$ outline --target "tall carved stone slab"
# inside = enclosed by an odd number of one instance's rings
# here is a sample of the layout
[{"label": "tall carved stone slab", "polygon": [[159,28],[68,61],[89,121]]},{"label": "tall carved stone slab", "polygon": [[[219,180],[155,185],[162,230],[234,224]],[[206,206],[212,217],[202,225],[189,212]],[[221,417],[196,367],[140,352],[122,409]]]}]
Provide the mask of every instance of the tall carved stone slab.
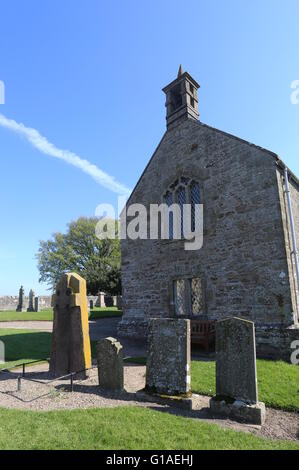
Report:
[{"label": "tall carved stone slab", "polygon": [[237,318],[231,318],[216,323],[216,396],[211,400],[210,404],[212,411],[227,415],[257,424],[262,424],[265,417],[265,408],[264,404],[258,402],[258,394],[256,360],[255,331],[253,322]]},{"label": "tall carved stone slab", "polygon": [[35,310],[35,294],[33,290],[31,289],[29,293],[29,305],[27,309],[28,312],[34,312]]},{"label": "tall carved stone slab", "polygon": [[146,383],[146,389],[151,392],[162,394],[173,395],[190,394],[190,320],[176,319],[151,319],[149,324],[147,350]]},{"label": "tall carved stone slab", "polygon": [[[77,274],[72,273],[62,275],[60,282],[57,284],[56,293],[52,298],[52,305],[54,308],[54,316],[50,368],[50,372],[55,376],[61,376],[73,372],[78,372],[91,367],[91,352],[89,332],[88,315],[86,291],[86,281]],[[88,375],[84,372],[77,374],[77,378],[84,378]]]},{"label": "tall carved stone slab", "polygon": [[16,311],[19,312],[23,312],[24,310],[24,290],[23,286],[21,286],[19,292],[19,300],[18,305]]},{"label": "tall carved stone slab", "polygon": [[216,394],[218,395],[242,400],[249,403],[257,403],[258,398],[256,361],[254,322],[233,318],[216,322]]},{"label": "tall carved stone slab", "polygon": [[99,380],[99,387],[110,390],[122,391],[124,387],[124,377],[123,354],[123,347],[116,339],[109,337],[99,341],[97,344],[97,357]]}]

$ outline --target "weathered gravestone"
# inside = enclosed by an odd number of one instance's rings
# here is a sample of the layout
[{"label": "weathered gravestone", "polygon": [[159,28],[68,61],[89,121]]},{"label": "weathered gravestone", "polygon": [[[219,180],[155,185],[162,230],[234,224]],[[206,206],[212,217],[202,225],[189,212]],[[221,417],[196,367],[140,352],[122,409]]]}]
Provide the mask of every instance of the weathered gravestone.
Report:
[{"label": "weathered gravestone", "polygon": [[39,298],[37,297],[35,297],[35,301],[34,310],[35,312],[39,312],[40,311],[39,306]]},{"label": "weathered gravestone", "polygon": [[92,299],[90,301],[90,310],[93,310],[94,308],[94,303]]},{"label": "weathered gravestone", "polygon": [[263,424],[265,417],[265,407],[264,403],[258,402],[258,394],[256,360],[255,331],[253,322],[237,318],[231,318],[216,323],[216,396],[210,400],[210,407],[213,412],[222,414],[254,424]]},{"label": "weathered gravestone", "polygon": [[99,386],[104,389],[122,391],[124,387],[124,377],[123,354],[123,348],[119,342],[113,338],[109,337],[99,341],[97,344],[97,357],[99,380]]},{"label": "weathered gravestone", "polygon": [[31,289],[29,293],[29,305],[27,309],[27,312],[34,312],[35,310],[34,306],[35,302],[35,294],[33,290]]},{"label": "weathered gravestone", "polygon": [[146,390],[152,393],[171,395],[191,395],[190,388],[190,320],[178,319],[151,319],[149,323],[147,349],[146,382]]},{"label": "weathered gravestone", "polygon": [[24,307],[24,290],[23,286],[21,286],[19,292],[19,300],[18,305],[16,311],[19,312],[23,312],[25,310]]},{"label": "weathered gravestone", "polygon": [[88,374],[83,370],[91,368],[91,352],[89,332],[88,315],[86,291],[86,281],[78,275],[74,273],[69,273],[62,276],[60,281],[57,286],[56,293],[52,298],[52,305],[54,308],[54,316],[52,342],[50,365],[50,373],[57,377],[73,372],[81,372],[76,375],[76,378],[86,378]]}]

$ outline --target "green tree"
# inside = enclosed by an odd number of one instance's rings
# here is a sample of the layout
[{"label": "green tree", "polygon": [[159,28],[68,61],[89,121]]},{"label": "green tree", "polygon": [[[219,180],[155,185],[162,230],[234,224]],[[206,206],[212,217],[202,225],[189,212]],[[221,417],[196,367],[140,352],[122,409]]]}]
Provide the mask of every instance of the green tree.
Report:
[{"label": "green tree", "polygon": [[119,238],[99,240],[94,232],[99,219],[82,217],[70,223],[66,234],[58,233],[54,233],[51,239],[46,241],[40,241],[39,251],[36,256],[38,260],[38,266],[40,274],[39,281],[47,283],[53,290],[64,272],[75,272],[86,279],[88,294],[95,295],[102,291],[112,295],[117,295],[121,294],[121,260],[120,243]]}]

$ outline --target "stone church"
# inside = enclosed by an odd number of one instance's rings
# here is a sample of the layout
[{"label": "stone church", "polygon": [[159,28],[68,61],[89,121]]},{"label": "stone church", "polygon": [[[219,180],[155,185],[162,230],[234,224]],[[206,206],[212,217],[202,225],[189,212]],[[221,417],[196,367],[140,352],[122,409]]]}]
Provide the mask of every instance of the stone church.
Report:
[{"label": "stone church", "polygon": [[256,330],[257,353],[261,356],[290,358],[292,341],[299,339],[298,311],[298,257],[296,245],[299,241],[299,181],[276,154],[200,122],[198,108],[198,83],[180,67],[178,77],[162,90],[166,93],[167,130],[132,193],[126,206],[137,203],[145,205],[177,202],[203,205],[203,247],[196,251],[184,250],[184,240],[170,239],[126,239],[122,241],[123,318],[119,325],[119,335],[133,337],[145,337],[149,317],[173,317],[206,320],[217,320],[235,316],[254,321]]}]

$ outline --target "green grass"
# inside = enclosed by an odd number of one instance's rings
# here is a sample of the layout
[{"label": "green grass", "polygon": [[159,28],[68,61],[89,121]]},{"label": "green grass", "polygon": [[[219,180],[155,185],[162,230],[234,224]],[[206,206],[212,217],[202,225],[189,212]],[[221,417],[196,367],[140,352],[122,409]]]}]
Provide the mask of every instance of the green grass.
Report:
[{"label": "green grass", "polygon": [[[292,411],[296,410],[299,411],[299,367],[282,361],[277,361],[263,360],[257,359],[257,369],[259,393],[259,400],[265,402],[266,405],[270,407]],[[215,362],[192,361],[191,372],[192,388],[192,392],[210,396],[216,393],[215,381]]]},{"label": "green grass", "polygon": [[[45,309],[39,312],[22,312],[8,311],[0,312],[0,322],[21,321],[53,321],[53,308],[49,309]],[[122,311],[117,309],[117,307],[97,307],[89,313],[89,320],[94,320],[103,318],[120,317],[122,316]]]},{"label": "green grass", "polygon": [[45,309],[39,312],[24,312],[8,311],[0,312],[0,322],[21,321],[53,321],[53,310],[51,309]]},{"label": "green grass", "polygon": [[38,360],[44,360],[50,356],[51,333],[44,332],[40,332],[33,330],[0,329],[0,341],[3,341],[5,345],[5,354],[6,364],[0,364],[0,369],[7,368],[12,368],[20,364]]},{"label": "green grass", "polygon": [[96,307],[90,312],[89,317],[90,320],[94,320],[104,318],[121,317],[122,315],[122,310],[118,310],[117,307]]},{"label": "green grass", "polygon": [[248,449],[299,450],[299,444],[287,441],[275,441],[267,440],[257,437],[252,434],[223,429],[216,425],[204,423],[196,420],[177,416],[159,411],[134,407],[121,407],[123,408],[81,410],[46,412],[38,412],[0,409],[0,446],[1,450],[31,449],[54,450],[62,449],[121,450],[157,449],[162,450],[231,449]]}]

